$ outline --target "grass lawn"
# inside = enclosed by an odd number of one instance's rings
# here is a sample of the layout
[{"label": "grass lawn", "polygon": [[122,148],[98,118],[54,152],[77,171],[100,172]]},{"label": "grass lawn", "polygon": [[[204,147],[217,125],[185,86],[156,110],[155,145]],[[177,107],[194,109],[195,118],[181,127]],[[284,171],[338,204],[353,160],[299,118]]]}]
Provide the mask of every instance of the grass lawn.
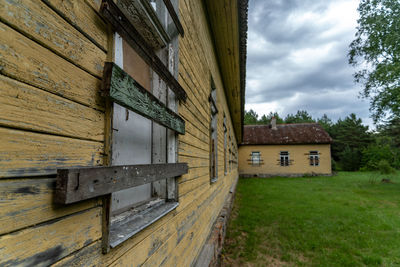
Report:
[{"label": "grass lawn", "polygon": [[[223,266],[364,266],[400,266],[400,175],[382,175],[370,172],[342,172],[332,177],[274,178],[264,178],[240,179],[235,202],[222,255]],[[381,178],[390,178],[392,183],[381,183]]]}]

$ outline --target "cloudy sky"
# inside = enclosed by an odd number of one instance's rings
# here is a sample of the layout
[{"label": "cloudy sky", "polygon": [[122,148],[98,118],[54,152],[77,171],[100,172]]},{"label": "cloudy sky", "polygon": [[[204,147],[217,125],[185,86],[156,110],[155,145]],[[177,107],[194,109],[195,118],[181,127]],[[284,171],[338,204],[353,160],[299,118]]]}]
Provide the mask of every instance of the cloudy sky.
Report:
[{"label": "cloudy sky", "polygon": [[349,113],[354,113],[361,117],[364,123],[372,126],[372,121],[369,117],[369,102],[358,97],[360,89],[359,85],[354,84],[352,75],[354,70],[347,62],[347,55],[349,44],[354,38],[356,23],[358,16],[357,8],[359,0],[250,0],[249,7],[248,56],[247,63],[246,110],[254,109],[259,115],[267,114],[271,111],[277,111],[283,118],[289,113],[296,113],[299,109],[306,110],[315,118],[321,117],[325,113],[331,118],[335,120],[346,117]]}]

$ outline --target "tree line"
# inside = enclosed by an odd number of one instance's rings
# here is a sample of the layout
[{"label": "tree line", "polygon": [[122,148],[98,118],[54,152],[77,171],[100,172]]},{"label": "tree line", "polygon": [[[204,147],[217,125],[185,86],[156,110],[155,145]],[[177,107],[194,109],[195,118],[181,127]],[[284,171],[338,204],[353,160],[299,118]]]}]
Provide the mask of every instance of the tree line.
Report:
[{"label": "tree line", "polygon": [[384,124],[378,126],[375,131],[370,131],[368,126],[363,125],[362,119],[357,117],[354,113],[350,114],[343,119],[340,119],[335,122],[325,114],[319,118],[313,118],[306,110],[300,110],[293,114],[289,114],[284,118],[280,116],[277,112],[271,112],[267,115],[260,116],[253,110],[245,111],[244,120],[244,125],[268,125],[272,117],[276,118],[277,124],[290,123],[319,123],[329,134],[334,139],[331,147],[332,157],[332,168],[335,170],[354,171],[361,170],[379,170],[383,172],[391,172],[395,169],[400,169],[400,118],[394,118]]}]

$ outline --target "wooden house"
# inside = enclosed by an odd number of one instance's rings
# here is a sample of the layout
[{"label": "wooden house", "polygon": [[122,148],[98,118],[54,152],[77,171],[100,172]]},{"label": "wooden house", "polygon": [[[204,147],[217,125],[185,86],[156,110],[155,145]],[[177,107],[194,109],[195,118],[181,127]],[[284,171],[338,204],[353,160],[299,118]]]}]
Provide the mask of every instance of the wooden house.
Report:
[{"label": "wooden house", "polygon": [[270,125],[248,125],[244,126],[243,137],[243,141],[239,147],[239,172],[242,177],[291,176],[314,175],[331,175],[331,152],[330,145],[332,140],[328,133],[317,123],[276,124],[276,120],[274,118]]},{"label": "wooden house", "polygon": [[232,196],[238,177],[238,144],[242,137],[246,52],[247,0],[70,0],[0,0],[0,201],[0,266],[184,266],[209,264],[216,255],[213,239],[210,235],[227,202]]}]

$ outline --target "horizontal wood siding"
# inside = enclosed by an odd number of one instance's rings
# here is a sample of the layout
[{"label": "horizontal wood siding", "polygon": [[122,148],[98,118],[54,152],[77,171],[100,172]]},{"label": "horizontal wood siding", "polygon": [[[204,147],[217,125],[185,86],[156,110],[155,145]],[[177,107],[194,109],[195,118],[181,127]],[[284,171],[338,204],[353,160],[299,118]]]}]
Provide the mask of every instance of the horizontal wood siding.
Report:
[{"label": "horizontal wood siding", "polygon": [[34,1],[13,0],[0,2],[0,82],[2,86],[0,92],[0,134],[1,138],[0,149],[0,266],[46,266],[68,258],[68,256],[100,243],[101,233],[102,200],[98,198],[69,205],[58,205],[54,203],[55,176],[57,168],[67,168],[79,166],[98,166],[103,164],[104,152],[105,107],[103,98],[100,94],[102,71],[107,55],[109,37],[106,25],[93,7],[95,3],[84,1],[66,1],[56,0]]},{"label": "horizontal wood siding", "polygon": [[[224,113],[232,140],[236,140],[212,38],[206,17],[205,8],[202,0],[179,0],[180,19],[185,35],[179,39],[179,70],[178,81],[187,94],[186,102],[181,101],[177,112],[185,122],[185,135],[179,135],[178,161],[188,164],[188,172],[178,179],[179,195],[179,207],[107,253],[102,255],[101,246],[102,214],[101,197],[65,206],[54,204],[55,177],[56,169],[83,166],[101,166],[107,160],[104,148],[106,116],[104,98],[101,94],[102,70],[105,61],[112,60],[111,36],[108,32],[106,23],[99,14],[100,0],[69,1],[55,0],[30,1],[14,0],[0,3],[0,80],[2,87],[0,94],[0,104],[3,108],[0,117],[0,196],[0,266],[24,265],[29,266],[149,266],[188,266],[193,263],[206,240],[211,229],[238,174],[237,166],[224,174],[224,140],[223,129]],[[218,180],[210,185],[210,104],[208,99],[211,91],[211,75],[215,83],[217,91],[218,125]]]}]

